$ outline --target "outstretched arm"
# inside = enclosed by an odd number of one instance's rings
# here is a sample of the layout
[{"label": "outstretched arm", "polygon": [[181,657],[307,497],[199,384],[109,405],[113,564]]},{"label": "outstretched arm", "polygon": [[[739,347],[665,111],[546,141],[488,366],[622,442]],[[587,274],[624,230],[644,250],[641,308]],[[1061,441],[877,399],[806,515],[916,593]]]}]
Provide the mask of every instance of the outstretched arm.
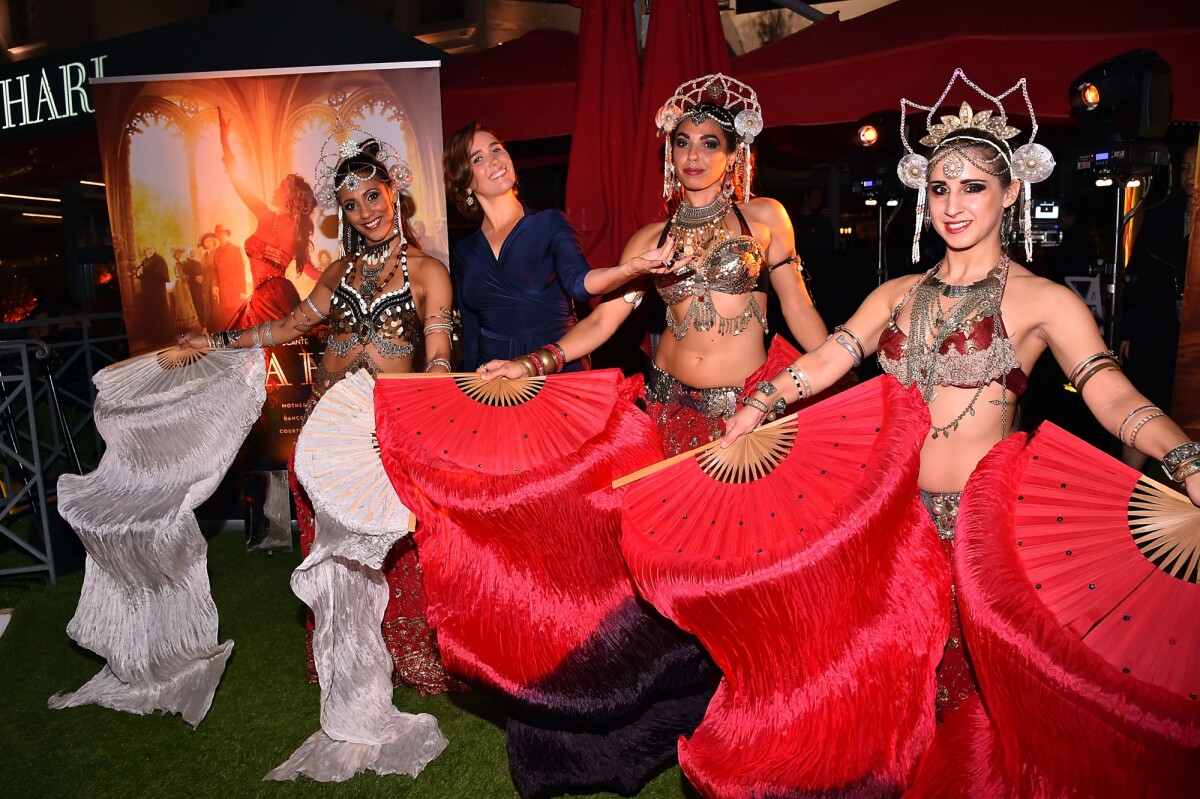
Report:
[{"label": "outstretched arm", "polygon": [[[1098,422],[1125,444],[1148,456],[1161,460],[1169,451],[1190,441],[1182,429],[1138,391],[1119,368],[1110,368],[1116,364],[1104,358],[1097,359],[1106,349],[1090,311],[1074,293],[1064,287],[1054,285],[1039,294],[1039,332],[1066,375],[1074,376],[1077,387],[1082,382],[1080,394]],[[1193,503],[1200,507],[1200,471],[1184,480],[1184,487]]]},{"label": "outstretched arm", "polygon": [[218,112],[223,160],[227,173],[236,192],[242,201],[261,222],[265,219],[268,225],[273,218],[274,214],[268,205],[254,193],[248,177],[240,167],[232,151],[229,140],[229,121],[218,106]]},{"label": "outstretched arm", "polygon": [[805,352],[811,352],[819,348],[825,339],[828,331],[809,294],[801,262],[796,252],[794,228],[786,211],[780,203],[770,198],[760,197],[748,204],[746,209],[753,220],[767,226],[770,232],[770,239],[766,254],[771,283],[779,298],[782,312],[790,330]]},{"label": "outstretched arm", "polygon": [[[788,368],[771,379],[776,391],[769,397],[758,391],[751,396],[767,407],[781,397],[789,404],[821,392],[832,385],[863,359],[875,351],[875,345],[889,319],[898,288],[897,281],[892,281],[874,290],[845,324],[836,328],[833,334],[814,350],[802,356]],[[726,446],[761,423],[766,413],[753,406],[744,404],[726,424],[726,434],[723,440]]]},{"label": "outstretched arm", "polygon": [[276,346],[289,343],[306,335],[328,317],[334,288],[347,266],[346,262],[339,261],[326,270],[321,279],[307,298],[303,300],[286,316],[245,329],[207,334],[192,333],[179,336],[178,345],[181,349],[191,348],[195,349],[210,348],[216,349],[233,348],[243,349],[264,346]]}]

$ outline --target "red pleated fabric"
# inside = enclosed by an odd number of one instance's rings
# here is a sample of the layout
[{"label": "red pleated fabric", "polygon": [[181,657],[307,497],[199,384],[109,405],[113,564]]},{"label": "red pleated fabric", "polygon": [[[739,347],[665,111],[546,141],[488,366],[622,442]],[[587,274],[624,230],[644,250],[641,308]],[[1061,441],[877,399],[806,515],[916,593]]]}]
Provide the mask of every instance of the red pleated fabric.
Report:
[{"label": "red pleated fabric", "polygon": [[425,579],[428,619],[435,628],[444,662],[451,672],[502,694],[508,707],[507,744],[513,781],[523,798],[608,789],[630,796],[676,757],[675,740],[698,724],[709,697],[711,664],[700,647],[636,596],[620,548],[620,509],[611,481],[663,458],[661,444],[649,419],[632,404],[641,381],[628,381],[615,401],[603,430],[564,457],[503,475],[468,471],[425,447],[386,398],[388,380],[376,384],[376,422],[382,460],[402,501],[419,519],[415,535]]},{"label": "red pleated fabric", "polygon": [[[1014,521],[1015,489],[1028,462],[1025,435],[1015,435],[995,447],[978,465],[963,495],[956,534],[955,577],[959,607],[981,693],[939,729],[909,797],[1059,799],[1068,797],[1177,798],[1196,796],[1200,782],[1200,702],[1124,674],[1065,630],[1040,600],[1018,557]],[[1180,657],[1197,657],[1197,652],[1181,652]]]},{"label": "red pleated fabric", "polygon": [[846,494],[824,518],[794,519],[799,533],[766,552],[682,555],[645,532],[627,525],[622,541],[637,588],[672,621],[699,638],[724,675],[701,725],[691,738],[679,741],[680,762],[686,775],[704,796],[724,798],[827,796],[895,796],[909,784],[934,731],[935,670],[948,632],[949,567],[917,491],[918,453],[929,426],[928,412],[917,396],[888,377],[880,431],[859,481],[846,481]]}]

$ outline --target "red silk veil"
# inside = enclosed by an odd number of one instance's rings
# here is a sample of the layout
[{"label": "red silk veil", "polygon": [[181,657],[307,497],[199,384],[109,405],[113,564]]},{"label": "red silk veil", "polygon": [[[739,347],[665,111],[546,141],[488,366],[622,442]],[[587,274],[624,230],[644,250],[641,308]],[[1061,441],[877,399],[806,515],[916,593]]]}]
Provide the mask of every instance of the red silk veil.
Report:
[{"label": "red silk veil", "polygon": [[935,670],[948,633],[949,581],[947,562],[917,492],[918,453],[928,429],[928,412],[918,398],[887,377],[881,429],[863,474],[829,516],[794,520],[807,530],[764,556],[683,557],[673,548],[665,549],[641,529],[625,529],[622,546],[638,589],[671,620],[699,638],[725,675],[702,723],[690,739],[679,739],[680,763],[692,783],[708,797],[894,796],[908,784],[934,731]]},{"label": "red silk veil", "polygon": [[1026,435],[1015,435],[995,446],[974,471],[962,499],[956,535],[955,582],[963,625],[982,695],[962,707],[937,733],[908,798],[934,797],[1058,799],[1068,797],[1193,797],[1200,782],[1200,702],[1122,673],[1062,628],[1037,595],[1017,554],[1013,494],[1027,461]]}]

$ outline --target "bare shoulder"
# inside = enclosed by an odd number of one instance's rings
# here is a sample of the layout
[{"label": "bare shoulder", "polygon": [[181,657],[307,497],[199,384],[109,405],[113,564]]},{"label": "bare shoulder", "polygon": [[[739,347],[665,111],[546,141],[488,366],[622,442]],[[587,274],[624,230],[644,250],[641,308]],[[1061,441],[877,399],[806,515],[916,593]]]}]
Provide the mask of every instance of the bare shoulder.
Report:
[{"label": "bare shoulder", "polygon": [[410,249],[408,253],[408,264],[410,275],[422,283],[433,280],[449,280],[449,270],[441,261],[423,251]]},{"label": "bare shoulder", "polygon": [[1077,295],[1067,287],[1035,274],[1021,264],[1014,263],[1010,265],[1006,288],[1006,294],[1020,300],[1021,306],[1051,309],[1062,308],[1066,304],[1082,304]]},{"label": "bare shoulder", "polygon": [[750,220],[773,226],[782,221],[789,220],[789,215],[782,203],[772,198],[759,196],[739,206],[745,216]]},{"label": "bare shoulder", "polygon": [[348,257],[344,257],[330,264],[323,272],[317,284],[322,285],[328,288],[331,292],[335,290],[338,285],[347,274],[353,263],[353,259]]},{"label": "bare shoulder", "polygon": [[919,273],[899,276],[886,281],[874,290],[869,297],[881,302],[885,302],[892,307],[900,303],[901,299],[924,277],[924,273]]},{"label": "bare shoulder", "polygon": [[664,220],[651,223],[642,227],[630,237],[625,247],[625,252],[640,253],[657,247],[659,239],[668,223]]}]

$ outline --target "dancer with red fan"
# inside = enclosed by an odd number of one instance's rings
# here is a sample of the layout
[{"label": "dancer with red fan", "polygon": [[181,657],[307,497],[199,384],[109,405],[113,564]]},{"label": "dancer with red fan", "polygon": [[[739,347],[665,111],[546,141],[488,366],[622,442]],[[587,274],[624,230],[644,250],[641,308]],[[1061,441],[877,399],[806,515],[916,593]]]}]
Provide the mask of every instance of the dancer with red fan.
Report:
[{"label": "dancer with red fan", "polygon": [[[902,181],[919,192],[913,252],[916,259],[925,215],[946,244],[946,257],[925,274],[894,279],[878,288],[830,341],[782,371],[729,422],[726,442],[731,443],[765,418],[759,405],[776,397],[804,397],[823,389],[875,349],[883,369],[920,390],[933,420],[921,451],[920,478],[922,498],[951,556],[960,494],[979,459],[1012,431],[1012,405],[1026,385],[1026,370],[1048,346],[1098,420],[1129,446],[1164,461],[1169,477],[1182,484],[1194,504],[1200,501],[1200,444],[1189,442],[1179,427],[1141,396],[1121,372],[1113,353],[1106,351],[1089,309],[1070,291],[1037,276],[1011,258],[1006,248],[1013,233],[1023,234],[1026,258],[1031,257],[1030,184],[1046,179],[1055,165],[1050,151],[1033,141],[1038,126],[1022,80],[999,96],[987,95],[957,69],[942,95],[930,107],[902,100],[902,113],[914,108],[927,111],[928,133],[920,142],[933,149],[929,159],[910,150],[897,167]],[[956,611],[952,610],[954,626],[939,673],[939,707],[944,717],[976,692]],[[1033,125],[1028,143],[1014,149],[1010,143],[1021,131],[1009,126],[1002,100],[1020,89]],[[964,101],[956,114],[932,119],[960,79],[992,107],[976,112]]]},{"label": "dancer with red fan", "polygon": [[[339,126],[324,144],[316,171],[318,203],[337,210],[342,258],[325,271],[313,292],[286,315],[242,330],[181,337],[180,346],[217,349],[273,346],[293,341],[323,323],[328,323],[327,347],[314,375],[311,408],[332,385],[359,370],[410,372],[423,354],[427,371],[449,371],[451,287],[446,267],[422,251],[410,228],[402,194],[412,181],[411,170],[395,148],[358,131]],[[314,561],[321,530],[305,492],[295,483],[304,562],[293,577],[293,587],[317,616],[312,651],[326,712],[331,702],[340,701],[353,728],[355,691],[363,688],[346,668],[353,666],[354,653],[339,650],[338,624],[347,624],[346,605],[333,615],[339,591],[371,591],[384,582],[357,579],[379,566],[350,567],[345,560],[328,557]],[[401,538],[383,566],[388,586],[382,633],[391,657],[388,672],[423,692],[440,692],[457,684],[443,670],[433,635],[425,623],[424,598],[416,550],[409,538]],[[300,772],[317,779],[343,779],[363,767],[410,771],[413,766],[399,767],[360,756],[357,767],[314,756],[272,773],[273,778],[290,779]],[[368,638],[380,635],[380,619],[375,617],[373,633],[362,633]]]},{"label": "dancer with red fan", "polygon": [[[628,241],[622,259],[674,242],[671,271],[653,273],[653,285],[667,306],[667,327],[656,351],[652,373],[645,391],[649,412],[662,437],[666,454],[675,454],[722,436],[722,422],[736,411],[738,397],[796,356],[791,347],[778,338],[768,354],[763,343],[769,327],[765,312],[767,291],[777,292],[787,324],[805,350],[818,347],[827,331],[809,296],[787,212],[777,201],[764,197],[751,198],[752,157],[749,145],[762,129],[761,108],[753,88],[717,72],[682,84],[659,112],[657,122],[664,139],[664,196],[669,202],[669,219],[642,228]],[[609,298],[558,340],[514,360],[493,360],[479,368],[487,379],[553,373],[562,364],[586,356],[610,338],[643,297],[644,287],[631,283],[624,293]]]}]

